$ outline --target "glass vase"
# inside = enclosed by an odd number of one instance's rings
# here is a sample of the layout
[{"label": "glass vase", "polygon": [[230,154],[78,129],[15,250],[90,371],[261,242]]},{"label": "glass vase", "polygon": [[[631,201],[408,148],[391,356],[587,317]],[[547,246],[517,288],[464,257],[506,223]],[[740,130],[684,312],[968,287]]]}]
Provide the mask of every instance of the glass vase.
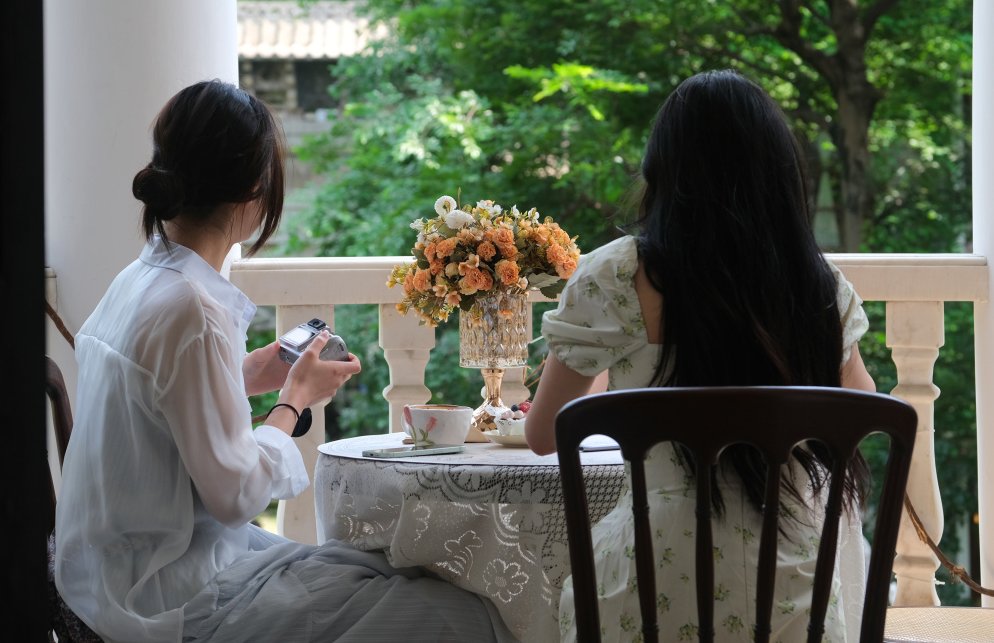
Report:
[{"label": "glass vase", "polygon": [[460,367],[480,368],[484,379],[483,403],[474,411],[472,428],[482,432],[496,429],[495,418],[507,409],[500,397],[501,385],[504,369],[525,366],[528,358],[528,316],[530,312],[526,292],[498,292],[477,298],[471,310],[459,312],[460,336]]}]

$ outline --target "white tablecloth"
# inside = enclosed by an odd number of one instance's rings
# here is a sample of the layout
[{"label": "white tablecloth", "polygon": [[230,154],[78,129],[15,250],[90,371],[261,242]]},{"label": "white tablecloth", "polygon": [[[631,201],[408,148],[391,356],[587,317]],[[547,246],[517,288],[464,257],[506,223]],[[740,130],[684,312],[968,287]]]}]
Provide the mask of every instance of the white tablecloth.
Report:
[{"label": "white tablecloth", "polygon": [[[510,630],[523,641],[550,641],[558,639],[558,604],[562,584],[569,571],[569,552],[557,456],[538,456],[526,448],[513,448],[487,443],[467,444],[465,453],[400,459],[373,459],[361,457],[363,449],[400,446],[403,433],[352,438],[322,445],[314,479],[319,541],[338,538],[364,550],[384,550],[394,567],[423,566],[456,585],[489,598],[496,605]],[[615,506],[624,484],[624,471],[619,451],[582,453],[591,521],[597,521]]]}]

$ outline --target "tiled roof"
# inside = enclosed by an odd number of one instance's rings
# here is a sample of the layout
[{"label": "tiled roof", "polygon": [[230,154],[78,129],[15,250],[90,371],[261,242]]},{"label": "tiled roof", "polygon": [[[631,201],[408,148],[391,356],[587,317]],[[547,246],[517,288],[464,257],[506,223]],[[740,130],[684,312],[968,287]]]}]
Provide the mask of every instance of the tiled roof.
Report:
[{"label": "tiled roof", "polygon": [[240,59],[331,59],[354,54],[361,50],[370,38],[367,19],[357,17],[351,3],[317,2],[302,8],[297,2],[282,1],[241,1],[237,3],[238,23],[238,54]]}]

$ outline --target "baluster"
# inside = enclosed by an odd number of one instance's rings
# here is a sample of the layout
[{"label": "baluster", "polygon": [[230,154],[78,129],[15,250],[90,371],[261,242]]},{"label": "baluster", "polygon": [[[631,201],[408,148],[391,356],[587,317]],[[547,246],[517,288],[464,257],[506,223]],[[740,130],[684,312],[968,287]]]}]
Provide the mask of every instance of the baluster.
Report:
[{"label": "baluster", "polygon": [[403,431],[402,410],[405,404],[424,404],[430,399],[431,393],[424,383],[425,369],[429,359],[431,350],[435,345],[435,328],[419,325],[418,319],[414,314],[402,315],[397,311],[394,304],[381,304],[379,308],[379,345],[383,349],[390,375],[390,383],[382,392],[389,405],[389,431],[394,432]]},{"label": "baluster", "polygon": [[[897,385],[892,394],[912,404],[918,415],[918,427],[907,492],[925,528],[936,543],[941,538],[944,522],[935,464],[934,439],[934,401],[941,391],[933,384],[933,369],[939,348],[944,342],[943,302],[888,302],[886,309],[886,336],[897,370]],[[918,537],[905,512],[902,517],[894,565],[897,582],[896,606],[921,606],[940,605],[934,582],[934,574],[939,565],[938,559]]]},{"label": "baluster", "polygon": [[[279,501],[277,512],[277,532],[297,542],[317,544],[317,530],[314,506],[313,485],[309,485],[297,498]],[[325,321],[330,329],[334,329],[334,308],[330,306],[300,305],[283,305],[276,307],[276,330],[277,336],[286,332],[292,328],[313,318],[319,318]],[[310,430],[306,435],[295,439],[303,458],[304,464],[309,476],[313,475],[318,457],[317,447],[325,441],[324,406],[315,406],[311,408],[313,420]]]}]

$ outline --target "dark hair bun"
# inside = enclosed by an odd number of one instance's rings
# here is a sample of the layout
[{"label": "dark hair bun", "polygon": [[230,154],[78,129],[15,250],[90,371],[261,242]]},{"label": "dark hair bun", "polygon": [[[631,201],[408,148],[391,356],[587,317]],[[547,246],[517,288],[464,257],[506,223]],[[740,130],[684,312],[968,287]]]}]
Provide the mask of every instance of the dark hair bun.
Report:
[{"label": "dark hair bun", "polygon": [[162,221],[167,221],[175,217],[181,210],[184,204],[185,190],[183,180],[176,173],[149,165],[138,172],[134,178],[132,187],[133,195],[144,203],[147,213]]}]

